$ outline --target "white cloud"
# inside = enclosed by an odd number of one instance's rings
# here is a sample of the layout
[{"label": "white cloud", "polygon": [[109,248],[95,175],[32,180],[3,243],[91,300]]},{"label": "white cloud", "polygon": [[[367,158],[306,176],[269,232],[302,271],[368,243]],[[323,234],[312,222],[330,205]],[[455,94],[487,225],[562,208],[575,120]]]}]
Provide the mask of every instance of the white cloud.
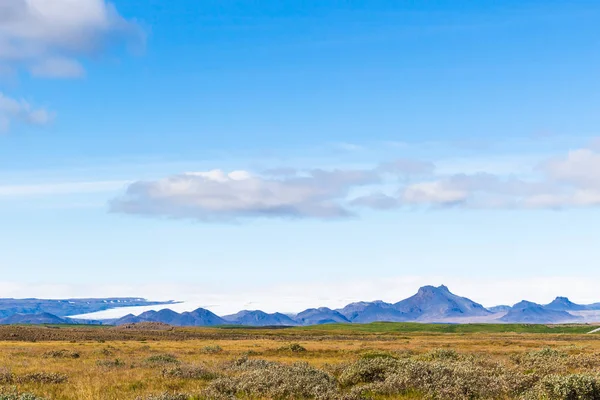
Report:
[{"label": "white cloud", "polygon": [[534,165],[526,176],[504,175],[483,172],[473,173],[439,174],[432,163],[410,160],[400,160],[382,164],[370,169],[304,170],[270,170],[257,175],[246,171],[223,172],[219,170],[181,174],[154,181],[141,181],[131,184],[124,195],[111,202],[111,211],[124,213],[212,221],[234,220],[246,218],[272,218],[283,217],[328,219],[338,217],[355,216],[362,208],[381,210],[408,207],[458,207],[472,209],[549,209],[600,206],[600,153],[590,149],[581,149],[570,152],[562,157],[556,157]]},{"label": "white cloud", "polygon": [[52,113],[43,108],[37,108],[33,107],[27,102],[23,100],[17,100],[6,96],[0,92],[0,131],[5,131],[10,127],[11,121],[15,121],[21,123],[39,125],[44,125],[50,122],[53,117]]},{"label": "white cloud", "polygon": [[375,197],[371,195],[355,200],[355,204],[380,209],[390,208],[392,204],[396,207],[408,205],[417,205],[438,207],[457,206],[468,208],[478,208],[547,209],[600,206],[600,153],[590,149],[579,149],[568,153],[562,157],[556,157],[546,161],[531,169],[528,180],[511,175],[505,176],[481,172],[468,174],[460,173],[447,176],[440,176],[424,181],[410,182],[399,189],[399,194],[395,196]]},{"label": "white cloud", "polygon": [[111,203],[111,210],[118,212],[164,216],[178,218],[191,218],[208,221],[213,220],[229,220],[247,217],[300,217],[331,218],[347,216],[352,213],[339,201],[346,197],[352,187],[375,183],[380,177],[372,170],[312,170],[300,175],[279,177],[269,176],[256,176],[246,171],[237,171],[226,173],[220,170],[206,172],[187,173],[155,181],[133,183],[128,188],[126,194]]},{"label": "white cloud", "polygon": [[434,181],[432,182],[423,182],[410,185],[405,189],[402,198],[404,202],[411,204],[424,204],[431,203],[443,205],[450,205],[464,202],[470,194],[465,190],[450,184],[444,181]]},{"label": "white cloud", "polygon": [[121,17],[113,6],[104,0],[3,0],[0,4],[0,62],[15,68],[27,68],[33,75],[48,77],[76,77],[82,75],[83,69],[77,58],[88,56],[103,50],[116,37],[139,37],[139,30],[135,25]]},{"label": "white cloud", "polygon": [[354,212],[351,208],[350,194],[355,190],[377,184],[390,177],[403,178],[432,171],[433,164],[410,160],[398,160],[391,163],[382,164],[372,169],[340,169],[326,170],[322,169],[298,170],[291,169],[266,171],[261,174],[253,174],[247,171],[235,171],[228,173],[221,170],[214,170],[206,172],[190,172],[154,181],[141,181],[131,184],[124,195],[111,202],[111,211],[124,213],[195,219],[203,221],[220,221],[254,217],[267,218],[316,218],[327,219],[352,216]]},{"label": "white cloud", "polygon": [[600,153],[589,149],[580,149],[569,152],[566,157],[551,160],[543,165],[542,167],[550,177],[556,180],[577,186],[600,189]]}]

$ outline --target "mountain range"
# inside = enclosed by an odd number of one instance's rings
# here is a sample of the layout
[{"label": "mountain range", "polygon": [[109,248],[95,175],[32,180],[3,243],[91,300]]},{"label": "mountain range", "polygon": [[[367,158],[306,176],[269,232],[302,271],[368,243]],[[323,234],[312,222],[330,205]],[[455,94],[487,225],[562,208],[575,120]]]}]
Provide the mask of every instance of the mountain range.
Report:
[{"label": "mountain range", "polygon": [[576,322],[583,318],[572,314],[571,314],[563,310],[550,309],[544,306],[528,301],[521,301],[513,306],[504,316],[498,319],[503,322],[514,323],[551,323]]},{"label": "mountain range", "polygon": [[[543,305],[527,301],[522,301],[512,306],[502,305],[488,308],[467,298],[454,294],[445,286],[422,286],[415,295],[395,303],[388,303],[380,300],[369,302],[355,302],[336,310],[325,307],[307,309],[295,315],[288,315],[280,313],[268,313],[258,310],[244,310],[232,315],[219,316],[203,308],[199,308],[193,311],[178,313],[169,309],[163,309],[159,311],[147,311],[139,315],[129,314],[119,319],[104,322],[116,325],[123,325],[144,322],[159,322],[177,326],[206,326],[229,325],[260,326],[297,326],[336,323],[367,323],[380,321],[399,322],[444,323],[541,323],[539,324],[590,322],[589,318],[596,318],[598,313],[592,313],[600,310],[600,303],[585,305],[575,304],[565,297],[558,297],[550,303]],[[113,299],[43,300],[26,299],[27,304],[43,304],[45,309],[55,307],[64,314],[55,314],[47,311],[14,313],[15,306],[8,310],[4,309],[0,300],[0,316],[10,314],[0,319],[0,324],[43,324],[76,323],[84,321],[69,319],[64,313],[64,307],[76,308],[77,304],[84,307],[106,309],[106,304],[116,304],[105,302]],[[140,303],[166,304],[131,298],[126,302],[117,302],[118,308]],[[30,307],[36,311],[43,307]],[[43,302],[59,302],[49,304]]]},{"label": "mountain range", "polygon": [[47,313],[55,316],[62,317],[92,313],[105,310],[124,307],[165,305],[177,303],[173,301],[159,302],[161,301],[150,301],[140,298],[95,298],[52,300],[46,299],[19,299],[5,298],[0,300],[0,319],[6,318],[18,314],[36,314]]},{"label": "mountain range", "polygon": [[189,313],[178,314],[170,310],[150,311],[137,316],[129,315],[113,322],[117,325],[141,322],[161,322],[173,325],[190,326],[211,326],[224,324],[254,326],[292,326],[315,325],[334,323],[367,323],[379,321],[400,322],[436,322],[465,323],[476,322],[499,323],[550,323],[583,322],[585,318],[577,313],[593,310],[600,310],[597,304],[591,305],[578,305],[563,297],[558,297],[551,303],[544,305],[526,301],[522,301],[512,306],[499,306],[488,308],[467,298],[454,294],[445,286],[422,286],[415,295],[396,303],[389,303],[378,300],[370,302],[355,302],[336,310],[325,307],[307,309],[295,315],[288,315],[280,313],[269,314],[259,310],[246,310],[230,315],[220,317],[204,309],[194,310],[191,314],[200,316],[191,319]]}]

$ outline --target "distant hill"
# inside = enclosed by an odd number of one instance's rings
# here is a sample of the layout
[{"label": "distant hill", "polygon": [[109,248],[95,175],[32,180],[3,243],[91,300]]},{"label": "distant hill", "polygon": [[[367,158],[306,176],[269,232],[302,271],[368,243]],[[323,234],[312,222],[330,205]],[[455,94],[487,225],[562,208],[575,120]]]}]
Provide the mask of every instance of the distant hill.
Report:
[{"label": "distant hill", "polygon": [[14,314],[6,318],[0,319],[0,324],[4,325],[21,324],[34,324],[38,325],[47,324],[69,324],[74,322],[61,318],[55,315],[48,313],[39,313],[37,314]]},{"label": "distant hill", "polygon": [[438,287],[430,286],[421,287],[415,295],[399,302],[394,304],[395,309],[401,312],[407,316],[407,320],[429,322],[443,321],[444,319],[458,317],[472,317],[487,316],[492,313],[481,305],[467,298],[458,296],[450,292],[446,286],[442,285]]},{"label": "distant hill", "polygon": [[244,310],[232,315],[223,316],[222,318],[229,323],[250,326],[291,326],[298,325],[298,323],[285,314],[277,313],[269,314],[259,310],[252,311]]},{"label": "distant hill", "polygon": [[130,314],[115,321],[114,324],[119,325],[131,324],[143,322],[156,322],[179,326],[208,326],[223,325],[227,323],[226,321],[215,314],[203,308],[199,308],[190,312],[177,313],[168,309],[157,311],[148,311],[136,316]]},{"label": "distant hill", "polygon": [[576,304],[572,302],[566,297],[556,297],[552,302],[544,306],[545,309],[559,311],[579,311],[588,309],[588,307],[583,305]]},{"label": "distant hill", "polygon": [[530,323],[534,324],[555,323],[575,322],[581,319],[581,317],[575,316],[565,311],[560,311],[548,309],[539,304],[527,301],[521,301],[513,306],[507,313],[507,314],[500,318],[498,321],[510,323]]},{"label": "distant hill", "polygon": [[303,325],[315,325],[333,323],[349,323],[350,321],[339,312],[325,307],[317,308],[308,309],[296,315],[295,321]]},{"label": "distant hill", "polygon": [[388,303],[381,301],[376,301],[372,302],[362,302],[352,303],[337,311],[353,323],[366,323],[382,321],[393,322],[401,322],[409,320],[409,317],[401,311],[397,310],[393,304]]},{"label": "distant hill", "polygon": [[491,312],[494,313],[504,312],[508,312],[511,308],[511,306],[505,305],[500,305],[496,306],[486,308]]},{"label": "distant hill", "polygon": [[0,319],[4,318],[17,314],[34,314],[47,313],[61,317],[91,313],[105,310],[115,308],[139,306],[149,306],[171,304],[176,303],[172,301],[163,302],[151,301],[140,298],[105,298],[101,299],[97,298],[68,299],[60,300],[30,299],[15,299],[5,298],[0,300]]}]

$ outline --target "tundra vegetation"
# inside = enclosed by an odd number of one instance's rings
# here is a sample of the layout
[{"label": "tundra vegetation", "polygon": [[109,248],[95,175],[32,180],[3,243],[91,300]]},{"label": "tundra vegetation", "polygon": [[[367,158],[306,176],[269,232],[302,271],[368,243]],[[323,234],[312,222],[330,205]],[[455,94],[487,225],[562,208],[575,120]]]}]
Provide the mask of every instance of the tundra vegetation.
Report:
[{"label": "tundra vegetation", "polygon": [[578,325],[551,326],[535,325],[481,325],[455,326],[389,323],[362,325],[330,325],[311,328],[272,329],[231,327],[215,328],[168,328],[159,324],[144,324],[121,327],[65,326],[0,326],[0,400],[88,399],[127,400],[248,399],[311,399],[328,400],[435,399],[442,400],[493,399],[600,400],[600,334],[586,334],[595,327]]}]

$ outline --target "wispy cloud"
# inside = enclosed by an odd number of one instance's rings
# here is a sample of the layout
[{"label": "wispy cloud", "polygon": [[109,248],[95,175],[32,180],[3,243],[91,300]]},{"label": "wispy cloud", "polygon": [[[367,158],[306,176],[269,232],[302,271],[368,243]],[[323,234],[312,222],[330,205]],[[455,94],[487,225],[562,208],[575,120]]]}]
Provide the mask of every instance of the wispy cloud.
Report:
[{"label": "wispy cloud", "polygon": [[38,108],[34,107],[28,102],[24,100],[18,100],[7,96],[0,92],[0,132],[8,130],[12,122],[37,125],[44,125],[49,123],[53,119],[53,114],[44,108]]},{"label": "wispy cloud", "polygon": [[49,183],[22,185],[0,185],[0,198],[15,198],[59,195],[93,193],[102,193],[114,191],[121,189],[131,181],[91,181],[89,182],[71,182]]}]

